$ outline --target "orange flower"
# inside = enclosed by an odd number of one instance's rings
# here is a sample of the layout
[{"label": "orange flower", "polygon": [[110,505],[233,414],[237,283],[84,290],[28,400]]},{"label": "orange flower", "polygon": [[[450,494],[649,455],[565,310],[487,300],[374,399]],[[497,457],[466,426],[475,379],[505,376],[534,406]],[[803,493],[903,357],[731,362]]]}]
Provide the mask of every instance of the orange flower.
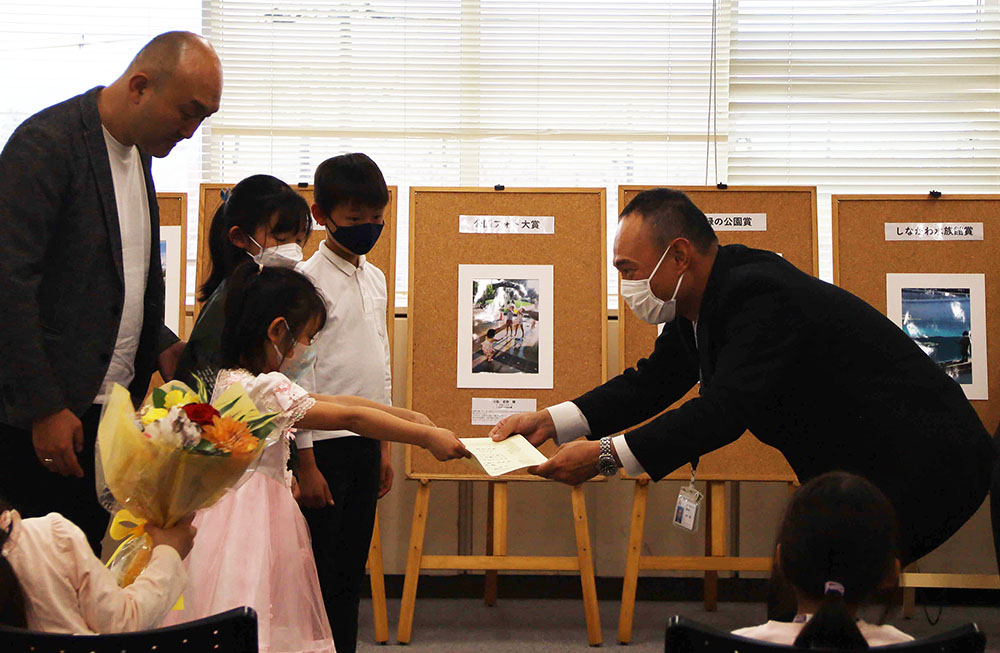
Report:
[{"label": "orange flower", "polygon": [[245,424],[232,418],[216,416],[212,419],[212,424],[203,427],[202,436],[211,443],[219,450],[239,454],[251,453],[256,451],[259,442],[257,438],[252,435]]}]

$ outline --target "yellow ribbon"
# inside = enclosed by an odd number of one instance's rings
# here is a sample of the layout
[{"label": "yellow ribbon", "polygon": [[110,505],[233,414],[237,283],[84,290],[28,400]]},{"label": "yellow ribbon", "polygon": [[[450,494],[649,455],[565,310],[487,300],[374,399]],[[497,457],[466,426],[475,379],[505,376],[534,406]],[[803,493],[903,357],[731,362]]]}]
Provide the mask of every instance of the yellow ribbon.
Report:
[{"label": "yellow ribbon", "polygon": [[125,539],[125,542],[132,538],[137,537],[145,533],[144,525],[146,520],[136,517],[128,509],[121,509],[114,515],[109,532],[111,538],[117,541]]},{"label": "yellow ribbon", "polygon": [[[146,535],[145,526],[146,520],[135,516],[127,509],[121,509],[114,516],[109,531],[110,537],[116,541],[123,540],[109,559],[106,566],[110,567],[126,544],[135,538]],[[172,610],[184,610],[183,594],[178,599]]]}]

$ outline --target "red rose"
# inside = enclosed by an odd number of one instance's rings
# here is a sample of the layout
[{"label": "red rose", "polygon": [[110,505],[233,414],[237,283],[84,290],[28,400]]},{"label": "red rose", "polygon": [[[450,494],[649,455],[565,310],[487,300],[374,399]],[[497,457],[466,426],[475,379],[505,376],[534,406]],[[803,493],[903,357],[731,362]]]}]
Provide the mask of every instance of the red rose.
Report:
[{"label": "red rose", "polygon": [[195,403],[182,406],[189,420],[200,425],[208,425],[212,423],[214,417],[219,416],[219,412],[215,408],[208,404],[200,403]]}]

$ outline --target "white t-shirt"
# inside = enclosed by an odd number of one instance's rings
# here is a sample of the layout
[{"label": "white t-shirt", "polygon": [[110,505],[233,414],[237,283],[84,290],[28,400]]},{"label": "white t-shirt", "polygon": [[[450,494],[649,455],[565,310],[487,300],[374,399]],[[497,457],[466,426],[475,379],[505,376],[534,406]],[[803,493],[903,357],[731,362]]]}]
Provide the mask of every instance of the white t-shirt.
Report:
[{"label": "white t-shirt", "polygon": [[[127,388],[135,376],[135,359],[143,324],[144,302],[150,255],[150,215],[145,181],[138,147],[126,147],[113,138],[107,129],[102,128],[111,166],[122,246],[122,259],[125,290],[123,308],[114,350],[102,387],[108,387],[113,381]],[[103,403],[103,389],[94,402]]]},{"label": "white t-shirt", "polygon": [[[310,278],[328,302],[327,323],[315,340],[316,361],[314,379],[309,375],[300,382],[309,391],[327,395],[353,395],[385,404],[391,404],[391,376],[390,351],[386,325],[387,289],[384,273],[361,256],[357,267],[332,251],[324,240],[314,255],[298,266],[298,270]],[[295,441],[298,448],[310,448],[314,440],[319,440],[358,435],[349,431],[314,431],[302,430],[297,432]]]},{"label": "white t-shirt", "polygon": [[[769,621],[761,625],[734,630],[732,634],[784,645],[792,645],[804,626],[805,622],[787,622]],[[891,625],[876,626],[859,619],[856,624],[870,647],[882,646],[904,642],[913,641],[913,637],[904,633]]]}]

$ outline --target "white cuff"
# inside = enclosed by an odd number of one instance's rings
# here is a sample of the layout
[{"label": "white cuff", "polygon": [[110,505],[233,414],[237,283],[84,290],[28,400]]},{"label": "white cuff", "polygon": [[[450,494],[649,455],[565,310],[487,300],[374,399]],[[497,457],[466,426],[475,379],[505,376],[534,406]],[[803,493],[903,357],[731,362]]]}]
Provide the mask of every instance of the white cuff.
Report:
[{"label": "white cuff", "polygon": [[313,430],[303,429],[294,431],[294,441],[297,449],[307,449],[313,447]]},{"label": "white cuff", "polygon": [[563,444],[581,437],[589,436],[591,431],[588,421],[578,406],[572,402],[566,401],[546,409],[549,413],[555,427],[557,444]]},{"label": "white cuff", "polygon": [[642,466],[631,451],[626,441],[625,434],[612,437],[612,444],[625,471],[629,476],[636,477],[646,473]]}]

